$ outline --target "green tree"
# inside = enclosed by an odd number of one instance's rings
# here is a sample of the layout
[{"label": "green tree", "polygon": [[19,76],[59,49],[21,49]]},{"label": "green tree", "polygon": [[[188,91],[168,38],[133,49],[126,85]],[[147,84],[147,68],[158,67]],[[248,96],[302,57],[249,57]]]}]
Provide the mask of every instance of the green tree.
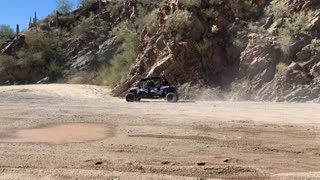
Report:
[{"label": "green tree", "polygon": [[1,41],[5,41],[5,40],[14,36],[14,31],[9,27],[11,26],[5,25],[0,25],[0,43]]},{"label": "green tree", "polygon": [[62,13],[66,13],[70,12],[73,6],[73,3],[69,0],[56,0],[57,11],[61,12]]}]

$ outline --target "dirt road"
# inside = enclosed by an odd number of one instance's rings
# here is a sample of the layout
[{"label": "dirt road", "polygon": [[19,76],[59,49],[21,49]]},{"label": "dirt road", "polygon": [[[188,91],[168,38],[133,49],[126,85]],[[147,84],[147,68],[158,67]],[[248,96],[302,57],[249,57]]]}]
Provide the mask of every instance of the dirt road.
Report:
[{"label": "dirt road", "polygon": [[[0,179],[145,179],[248,179],[320,179],[320,104],[290,104],[243,102],[183,102],[172,104],[160,101],[145,101],[138,103],[127,103],[121,99],[113,98],[108,95],[109,90],[101,87],[80,85],[36,85],[26,86],[0,87]],[[80,139],[85,136],[92,137]]]}]

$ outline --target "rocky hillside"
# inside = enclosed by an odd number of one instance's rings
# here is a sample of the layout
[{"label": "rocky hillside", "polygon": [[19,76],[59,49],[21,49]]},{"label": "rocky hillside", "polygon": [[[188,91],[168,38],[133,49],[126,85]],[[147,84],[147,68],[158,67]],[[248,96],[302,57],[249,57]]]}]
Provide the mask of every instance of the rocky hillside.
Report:
[{"label": "rocky hillside", "polygon": [[182,97],[189,98],[202,96],[228,100],[252,100],[302,102],[311,101],[320,102],[320,33],[320,2],[316,0],[206,0],[159,0],[150,2],[146,0],[124,0],[120,1],[94,2],[75,11],[67,14],[54,14],[39,23],[31,25],[30,29],[0,46],[0,64],[0,84],[29,83],[52,81],[75,83],[91,83],[108,85],[114,87],[113,93],[116,97],[121,95],[141,77],[157,76],[164,71],[167,79],[172,83],[180,87]]}]

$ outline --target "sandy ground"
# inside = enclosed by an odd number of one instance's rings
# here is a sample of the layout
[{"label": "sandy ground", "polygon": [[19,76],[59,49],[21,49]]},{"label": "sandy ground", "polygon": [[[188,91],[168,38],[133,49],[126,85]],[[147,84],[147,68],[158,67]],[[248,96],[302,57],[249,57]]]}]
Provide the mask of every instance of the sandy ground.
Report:
[{"label": "sandy ground", "polygon": [[[320,179],[320,104],[298,104],[250,102],[196,102],[188,101],[172,104],[161,101],[145,101],[138,103],[127,103],[121,99],[109,97],[109,89],[101,87],[82,85],[36,85],[32,86],[22,86],[0,87],[0,179],[148,179],[283,179]],[[73,131],[66,126],[71,124],[85,124],[106,127],[106,131],[103,139],[83,141],[60,143],[40,142],[17,139],[13,133],[26,132],[34,128],[39,132],[44,132],[41,127],[57,125],[62,125],[65,129],[58,131],[57,135],[66,131]],[[87,130],[81,126],[78,130],[82,132]],[[6,141],[11,132],[11,141]]]}]

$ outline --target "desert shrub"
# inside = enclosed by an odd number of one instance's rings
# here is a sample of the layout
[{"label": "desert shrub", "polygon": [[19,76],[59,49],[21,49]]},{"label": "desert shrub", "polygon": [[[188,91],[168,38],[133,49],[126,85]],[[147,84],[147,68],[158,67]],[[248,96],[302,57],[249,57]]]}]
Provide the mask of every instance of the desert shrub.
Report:
[{"label": "desert shrub", "polygon": [[59,57],[59,52],[61,52],[61,46],[62,42],[61,37],[58,33],[46,34],[35,32],[30,31],[25,33],[26,42],[26,46],[17,52],[19,59],[19,66],[25,71],[32,72],[30,77],[25,77],[26,79],[31,78],[29,79],[33,80],[37,77],[49,76],[51,79],[55,79],[61,75],[62,70],[57,64],[57,57]]},{"label": "desert shrub", "polygon": [[158,18],[159,10],[159,8],[161,5],[162,0],[156,0],[152,1],[148,0],[136,0],[137,12],[137,19],[136,17],[135,22],[138,26],[141,31],[146,25],[150,33],[152,33],[156,31],[156,29],[160,22]]},{"label": "desert shrub", "polygon": [[320,39],[315,38],[313,39],[312,39],[311,43],[313,47],[313,48],[320,47]]},{"label": "desert shrub", "polygon": [[73,28],[73,32],[76,36],[87,35],[90,31],[91,27],[94,25],[93,18],[91,17],[87,18],[83,18],[79,24],[75,27]]},{"label": "desert shrub", "polygon": [[252,3],[252,0],[234,0],[232,1],[231,2],[231,6],[234,13],[236,17],[243,19],[251,19],[258,18],[261,14],[262,12],[257,5]]},{"label": "desert shrub", "polygon": [[96,0],[79,0],[78,3],[78,7],[82,8],[86,8],[92,5],[94,3],[98,1]]},{"label": "desert shrub", "polygon": [[160,25],[160,19],[158,17],[159,9],[155,9],[155,10],[148,14],[149,15],[144,16],[142,24],[143,26],[147,26],[149,33],[153,34],[156,33],[156,32],[158,28],[159,23]]},{"label": "desert shrub", "polygon": [[0,41],[4,42],[6,40],[10,38],[14,37],[15,34],[11,27],[7,25],[0,25]]},{"label": "desert shrub", "polygon": [[304,33],[306,32],[306,28],[308,23],[310,22],[314,15],[314,12],[312,11],[301,11],[293,14],[289,17],[284,19],[284,21],[282,25],[278,30],[278,33],[281,38],[282,43],[290,43],[292,39],[293,36],[297,34]]},{"label": "desert shrub", "polygon": [[191,21],[190,20],[190,16],[191,16],[189,12],[185,10],[178,10],[176,11],[168,17],[166,24],[169,30],[173,31],[174,32],[179,32],[181,33],[185,31],[189,28],[190,28]]},{"label": "desert shrub", "polygon": [[279,63],[278,65],[277,63],[276,69],[278,74],[283,75],[281,76],[286,76],[288,72],[288,65],[284,63]]},{"label": "desert shrub", "polygon": [[56,80],[63,75],[63,68],[60,66],[56,64],[58,63],[52,62],[48,65],[47,66],[47,74],[51,79],[52,80]]},{"label": "desert shrub", "polygon": [[134,61],[138,53],[139,40],[138,35],[133,24],[130,22],[126,21],[117,26],[113,31],[116,36],[122,41],[122,44],[118,53],[114,55],[112,59],[110,64],[106,65],[101,69],[99,74],[101,80],[101,84],[110,86],[114,86],[122,80],[123,80],[126,75],[128,72],[130,67]]},{"label": "desert shrub", "polygon": [[41,27],[39,28],[43,31],[47,31],[50,30],[49,25],[47,23],[41,22],[39,27]]},{"label": "desert shrub", "polygon": [[266,11],[266,12],[268,15],[272,15],[272,14],[274,15],[276,19],[282,18],[287,16],[291,14],[290,13],[288,8],[285,3],[286,2],[281,1],[272,1],[270,5]]},{"label": "desert shrub", "polygon": [[69,0],[56,0],[56,2],[57,10],[62,13],[66,13],[70,12],[73,6],[73,3]]},{"label": "desert shrub", "polygon": [[141,5],[145,10],[146,8],[146,11],[150,12],[155,9],[162,5],[162,2],[164,1],[160,0],[152,0],[154,1],[146,0],[136,0],[137,3]]},{"label": "desert shrub", "polygon": [[45,65],[45,62],[43,58],[42,57],[42,52],[32,52],[32,50],[30,49],[23,49],[17,52],[18,56],[21,61],[19,61],[19,65],[23,68],[34,68],[41,67]]},{"label": "desert shrub", "polygon": [[62,24],[63,26],[71,28],[76,22],[76,20],[75,15],[70,13],[71,14],[66,14],[62,16],[59,16],[58,18],[59,24]]},{"label": "desert shrub", "polygon": [[183,5],[184,7],[189,8],[199,8],[201,6],[202,0],[179,0],[179,3]]},{"label": "desert shrub", "polygon": [[207,55],[208,57],[208,51],[211,45],[210,41],[207,39],[203,39],[202,41],[198,43],[198,50],[202,56],[206,57]]},{"label": "desert shrub", "polygon": [[107,9],[110,14],[112,17],[116,17],[120,16],[122,10],[122,6],[123,0],[118,0],[120,1],[112,1],[109,3],[107,3]]},{"label": "desert shrub", "polygon": [[12,76],[13,71],[17,68],[17,61],[14,57],[5,55],[0,55],[0,81],[11,80],[10,78],[13,78],[13,74]]},{"label": "desert shrub", "polygon": [[216,20],[218,18],[219,14],[218,10],[216,8],[210,7],[212,8],[205,9],[201,9],[202,17],[206,17],[204,18],[209,19]]},{"label": "desert shrub", "polygon": [[103,33],[99,33],[99,35],[96,40],[97,44],[101,44],[105,42],[108,38],[108,35]]}]

